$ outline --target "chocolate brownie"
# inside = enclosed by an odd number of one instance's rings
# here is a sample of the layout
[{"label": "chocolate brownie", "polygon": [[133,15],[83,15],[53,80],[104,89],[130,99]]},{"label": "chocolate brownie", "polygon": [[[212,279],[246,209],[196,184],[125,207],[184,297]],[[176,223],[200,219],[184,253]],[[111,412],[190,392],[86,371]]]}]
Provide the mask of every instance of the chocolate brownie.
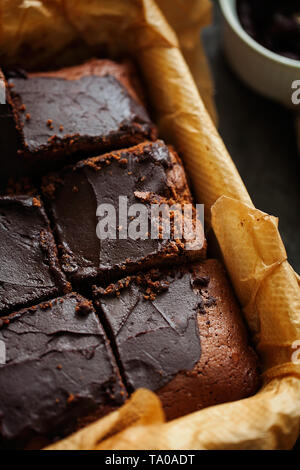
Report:
[{"label": "chocolate brownie", "polygon": [[[80,162],[73,167],[69,167],[60,172],[46,177],[43,183],[43,191],[47,199],[60,248],[63,271],[76,283],[84,281],[105,281],[141,269],[146,269],[154,265],[167,264],[175,261],[205,257],[206,245],[202,225],[198,230],[199,239],[197,244],[193,247],[191,242],[193,234],[184,232],[184,238],[177,239],[172,231],[174,221],[185,203],[191,204],[192,200],[187,184],[184,170],[178,155],[161,141],[154,142],[145,142],[129,149],[114,152]],[[116,211],[116,239],[99,237],[96,233],[97,222],[96,209],[101,204],[110,204]],[[127,208],[138,203],[140,208],[146,211],[146,226],[137,228],[141,231],[138,239],[130,232],[132,224],[137,223],[128,217],[124,222],[119,220],[119,196],[127,197]],[[151,212],[151,203],[172,205],[176,204],[171,225],[170,238],[166,232],[160,233],[159,221],[156,225],[157,232],[151,230],[150,216]],[[156,239],[151,238],[153,232]]]},{"label": "chocolate brownie", "polygon": [[86,422],[111,411],[122,404],[126,397],[126,392],[121,380],[110,346],[91,303],[77,294],[71,294],[13,314],[1,320],[0,339],[6,346],[6,364],[0,364],[0,447],[37,447],[74,431]]},{"label": "chocolate brownie", "polygon": [[70,290],[69,284],[66,280],[64,275],[60,269],[57,256],[57,250],[45,211],[39,198],[24,196],[2,196],[0,200],[0,316],[61,294]]},{"label": "chocolate brownie", "polygon": [[166,271],[153,270],[148,273],[126,278],[105,288],[94,287],[96,305],[111,332],[112,339],[116,346],[128,388],[132,391],[140,387],[145,387],[156,391],[161,398],[167,417],[172,419],[208,406],[228,401],[238,400],[254,393],[259,385],[256,355],[248,343],[246,332],[241,319],[240,311],[222,265],[217,260],[207,260],[203,262]]},{"label": "chocolate brownie", "polygon": [[131,69],[125,64],[119,64],[106,60],[94,59],[81,65],[53,72],[33,73],[13,77],[8,80],[11,95],[16,127],[18,132],[19,156],[24,157],[32,172],[40,172],[62,166],[73,156],[77,159],[98,154],[107,150],[129,146],[156,137],[156,129],[150,119],[135,90],[136,79],[132,79]]}]

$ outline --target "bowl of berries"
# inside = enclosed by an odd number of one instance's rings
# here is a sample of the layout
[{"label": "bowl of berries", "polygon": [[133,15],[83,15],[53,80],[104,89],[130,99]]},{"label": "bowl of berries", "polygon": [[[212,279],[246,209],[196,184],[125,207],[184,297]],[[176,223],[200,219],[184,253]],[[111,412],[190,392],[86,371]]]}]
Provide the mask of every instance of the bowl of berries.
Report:
[{"label": "bowl of berries", "polygon": [[256,91],[289,107],[300,107],[300,0],[219,0],[224,19],[223,38],[224,50],[230,64],[239,77],[249,86]]}]

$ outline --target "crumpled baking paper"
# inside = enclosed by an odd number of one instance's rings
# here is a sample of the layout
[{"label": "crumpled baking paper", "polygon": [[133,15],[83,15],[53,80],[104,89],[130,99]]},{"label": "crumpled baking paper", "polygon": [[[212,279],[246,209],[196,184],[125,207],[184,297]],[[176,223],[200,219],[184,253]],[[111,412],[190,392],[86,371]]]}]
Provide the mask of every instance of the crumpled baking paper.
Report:
[{"label": "crumpled baking paper", "polygon": [[94,55],[108,54],[113,57],[132,55],[139,65],[161,135],[176,146],[183,158],[198,202],[205,203],[207,224],[212,229],[254,339],[262,364],[263,387],[255,396],[235,402],[214,406],[166,423],[159,399],[149,390],[138,390],[122,408],[54,445],[49,449],[291,449],[300,433],[300,297],[299,278],[288,263],[285,249],[279,234],[277,219],[254,208],[246,189],[214,125],[215,113],[212,98],[212,86],[205,58],[199,40],[199,30],[209,21],[211,8],[208,0],[156,0],[0,0],[0,62],[7,66],[16,65],[39,69],[75,63]]}]

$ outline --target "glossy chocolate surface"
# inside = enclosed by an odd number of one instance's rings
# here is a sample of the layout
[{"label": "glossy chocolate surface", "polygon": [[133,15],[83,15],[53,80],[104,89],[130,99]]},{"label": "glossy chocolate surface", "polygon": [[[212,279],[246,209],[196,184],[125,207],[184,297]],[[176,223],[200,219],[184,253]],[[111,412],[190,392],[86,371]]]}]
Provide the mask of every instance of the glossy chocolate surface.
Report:
[{"label": "glossy chocolate surface", "polygon": [[114,337],[127,382],[131,390],[144,387],[154,390],[158,390],[173,379],[178,372],[192,370],[201,357],[201,347],[197,319],[199,309],[203,308],[203,300],[198,289],[193,286],[193,275],[186,269],[182,268],[168,273],[161,273],[154,271],[146,276],[142,275],[126,279],[116,284],[116,290],[94,288],[94,294],[97,299],[97,305],[102,311]]},{"label": "glossy chocolate surface", "polygon": [[49,226],[49,222],[39,198],[24,196],[2,196],[0,200],[0,316],[15,310],[61,294],[69,289],[66,279],[60,269],[57,257],[57,251],[53,236]]},{"label": "glossy chocolate surface", "polygon": [[6,363],[0,366],[0,446],[13,445],[14,448],[26,445],[34,436],[45,437],[52,440],[78,429],[78,420],[94,413],[103,414],[122,404],[126,396],[117,367],[104,332],[90,302],[76,294],[70,294],[50,302],[22,311],[4,319],[0,328],[0,339],[6,346]]}]

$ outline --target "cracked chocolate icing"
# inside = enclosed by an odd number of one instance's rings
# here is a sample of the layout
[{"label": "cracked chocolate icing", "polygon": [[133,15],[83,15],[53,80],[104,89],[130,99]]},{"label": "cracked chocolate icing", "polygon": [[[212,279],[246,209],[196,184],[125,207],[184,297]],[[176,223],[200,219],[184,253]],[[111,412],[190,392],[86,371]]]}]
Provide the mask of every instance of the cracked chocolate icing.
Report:
[{"label": "cracked chocolate icing", "polygon": [[151,272],[147,283],[143,284],[143,275],[133,277],[128,281],[124,280],[123,284],[117,295],[113,290],[94,289],[94,296],[99,299],[95,302],[101,310],[112,333],[124,371],[126,382],[131,390],[144,387],[154,390],[158,390],[173,379],[179,371],[192,370],[201,357],[201,347],[197,319],[198,308],[202,300],[200,291],[192,287],[192,275],[187,270],[180,270],[167,273],[160,273],[158,279],[154,275],[155,280],[150,282]]},{"label": "cracked chocolate icing", "polygon": [[[134,98],[129,86],[119,78],[115,70],[100,61],[93,61],[100,64],[96,68],[91,67],[89,62],[80,66],[61,71],[38,74],[30,74],[26,76],[16,76],[8,79],[9,83],[13,109],[19,136],[19,154],[24,156],[32,172],[43,171],[59,166],[71,159],[67,156],[82,157],[84,153],[90,156],[111,149],[130,146],[147,139],[155,138],[156,134],[155,126],[151,122],[146,110],[139,100]],[[104,66],[105,76],[100,72]]]},{"label": "cracked chocolate icing", "polygon": [[[145,205],[149,218],[147,231],[150,231],[150,209],[149,202],[191,203],[191,198],[184,175],[184,171],[177,155],[161,141],[144,143],[130,149],[115,152],[86,160],[44,179],[43,191],[47,198],[59,242],[63,269],[74,282],[96,278],[103,280],[117,277],[123,277],[125,273],[132,272],[142,266],[144,270],[155,264],[167,263],[179,257],[183,259],[195,256],[203,257],[205,253],[205,243],[203,234],[203,247],[198,251],[186,251],[184,243],[178,243],[175,239],[163,240],[156,240],[142,234],[139,240],[121,239],[124,226],[119,227],[119,234],[116,240],[112,239],[100,240],[96,234],[97,223],[96,210],[99,204],[109,203],[116,208],[117,217],[115,225],[119,225],[119,195],[126,196],[128,206],[139,203]],[[127,219],[128,227],[131,222]]]},{"label": "cracked chocolate icing", "polygon": [[[17,448],[27,445],[36,436],[47,438],[50,442],[71,432],[78,428],[80,418],[99,413],[102,415],[122,404],[126,396],[114,358],[103,330],[90,302],[75,293],[6,317],[0,327],[0,340],[6,344],[6,364],[0,366],[0,446]],[[83,307],[85,314],[81,315]]]},{"label": "cracked chocolate icing", "polygon": [[239,308],[221,263],[211,259],[205,261],[167,270],[153,270],[147,273],[125,278],[104,288],[94,286],[93,292],[97,308],[111,335],[111,341],[115,346],[129,391],[145,386],[157,392],[162,402],[167,418],[172,419],[212,405],[244,398],[256,392],[260,382],[257,366],[257,357],[248,343],[246,331],[242,321]]},{"label": "cracked chocolate icing", "polygon": [[2,196],[0,200],[0,316],[12,311],[61,294],[68,289],[68,285],[58,263],[56,246],[49,226],[49,222],[39,199],[25,196]]}]

